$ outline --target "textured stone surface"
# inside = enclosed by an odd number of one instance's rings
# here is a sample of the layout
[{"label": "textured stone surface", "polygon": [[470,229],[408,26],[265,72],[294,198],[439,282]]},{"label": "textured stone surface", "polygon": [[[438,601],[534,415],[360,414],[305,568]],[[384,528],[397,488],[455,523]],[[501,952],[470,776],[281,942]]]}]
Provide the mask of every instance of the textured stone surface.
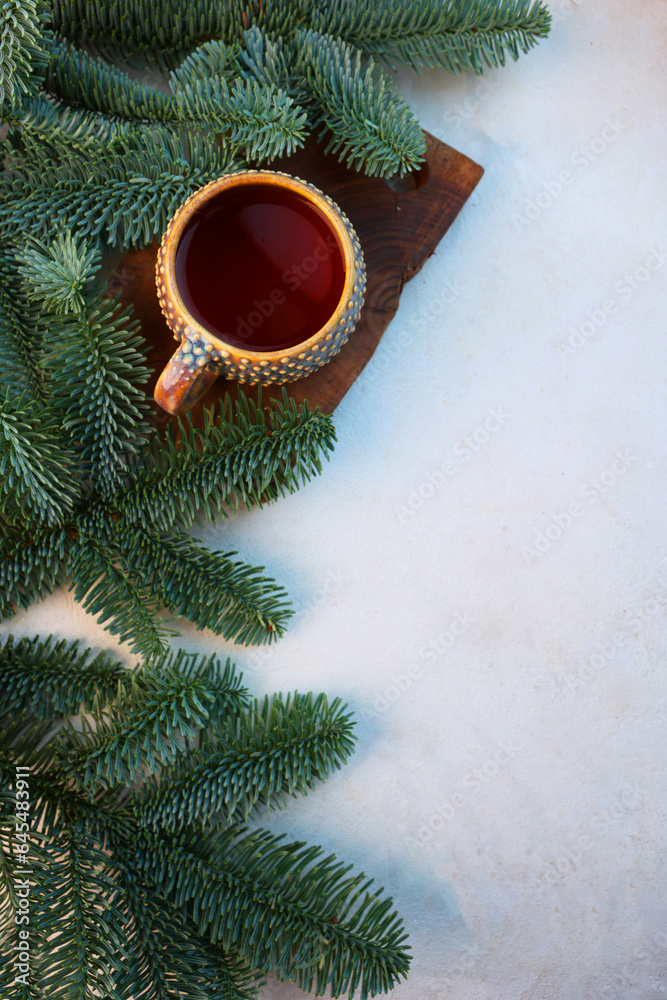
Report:
[{"label": "textured stone surface", "polygon": [[[665,286],[667,278],[665,92],[667,9],[657,0],[563,2],[550,39],[518,62],[478,80],[435,71],[399,79],[426,129],[483,165],[487,173],[433,257],[403,291],[400,307],[373,359],[335,412],[340,443],[321,477],[292,498],[203,532],[210,543],[257,561],[289,587],[298,612],[289,636],[265,653],[235,649],[191,629],[184,640],[191,649],[231,651],[256,691],[322,689],[346,697],[360,716],[358,754],[329,783],[270,820],[272,828],[325,845],[378,877],[406,919],[415,955],[411,978],[393,992],[397,1000],[644,1000],[664,993],[667,964],[665,789],[667,710],[665,688]],[[15,633],[51,632],[113,648],[113,641],[63,593],[11,623]],[[271,983],[265,998],[298,1000],[299,990]]]}]

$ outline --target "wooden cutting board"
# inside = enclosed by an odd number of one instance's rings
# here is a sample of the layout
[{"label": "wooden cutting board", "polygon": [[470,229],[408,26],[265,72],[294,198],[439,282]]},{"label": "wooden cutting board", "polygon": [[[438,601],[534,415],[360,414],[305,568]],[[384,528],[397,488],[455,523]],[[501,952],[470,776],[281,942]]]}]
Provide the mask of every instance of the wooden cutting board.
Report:
[{"label": "wooden cutting board", "polygon": [[[483,174],[482,167],[426,132],[427,149],[426,160],[420,171],[395,182],[363,176],[339,163],[334,157],[323,155],[322,147],[311,141],[288,159],[272,162],[271,167],[310,181],[331,197],[348,216],[359,236],[367,265],[367,292],[359,324],[338,355],[319,370],[285,386],[297,403],[307,400],[312,409],[317,405],[331,414],[372,356],[384,332],[397,309],[403,285],[420,270],[458,214]],[[132,303],[149,348],[148,360],[155,373],[153,383],[177,346],[158,306],[155,284],[156,243],[145,249],[129,251],[109,278],[110,292],[120,291],[124,304]],[[201,421],[203,409],[228,392],[236,393],[236,383],[219,378],[191,412],[197,424]],[[275,396],[282,397],[282,387],[268,387],[262,390],[263,404]],[[155,420],[160,425],[170,418],[155,405]],[[244,387],[244,392],[256,396],[255,387]]]}]

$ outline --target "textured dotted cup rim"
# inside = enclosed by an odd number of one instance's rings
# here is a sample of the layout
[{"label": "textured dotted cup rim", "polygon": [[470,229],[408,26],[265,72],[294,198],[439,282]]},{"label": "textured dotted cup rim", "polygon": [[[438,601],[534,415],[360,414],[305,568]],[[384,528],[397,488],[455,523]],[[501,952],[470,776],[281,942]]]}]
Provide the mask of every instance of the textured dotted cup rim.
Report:
[{"label": "textured dotted cup rim", "polygon": [[[302,360],[323,341],[330,340],[346,312],[350,299],[356,291],[357,274],[354,249],[350,235],[333,200],[308,182],[282,172],[262,170],[248,170],[226,174],[194,192],[175,213],[163,237],[158,257],[156,276],[164,313],[170,325],[178,319],[184,334],[187,327],[201,342],[212,341],[222,360],[233,359],[238,363],[263,367],[275,363],[285,364]],[[324,215],[327,225],[333,230],[344,258],[345,278],[342,292],[335,309],[325,324],[308,339],[281,350],[254,351],[227,342],[192,316],[185,305],[178,289],[175,271],[176,254],[183,231],[196,212],[212,198],[226,189],[259,184],[267,184],[291,191],[317,207]]]}]

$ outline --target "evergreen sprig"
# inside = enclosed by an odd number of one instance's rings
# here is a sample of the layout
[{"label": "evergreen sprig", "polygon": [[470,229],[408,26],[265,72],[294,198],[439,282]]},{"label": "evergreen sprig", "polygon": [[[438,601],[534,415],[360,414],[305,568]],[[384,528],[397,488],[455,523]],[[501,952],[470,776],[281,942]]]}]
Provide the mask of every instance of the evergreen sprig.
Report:
[{"label": "evergreen sprig", "polygon": [[3,0],[0,10],[0,112],[11,111],[24,95],[32,93],[37,89],[47,61],[44,33],[45,24],[49,16],[49,6],[46,0]]},{"label": "evergreen sprig", "polygon": [[211,37],[230,37],[233,31],[232,16],[227,14],[227,5],[191,0],[177,4],[173,2],[158,5],[149,0],[134,0],[131,8],[122,0],[107,0],[103,3],[91,3],[87,0],[53,0],[53,30],[62,37],[100,53],[135,65],[154,60],[162,69],[172,66],[199,42]]},{"label": "evergreen sprig", "polygon": [[313,27],[339,37],[358,47],[367,55],[377,54],[390,63],[394,60],[405,63],[418,71],[423,67],[441,66],[456,72],[471,70],[477,73],[505,64],[508,55],[514,59],[527,52],[548,34],[551,21],[547,8],[537,0],[402,0],[398,3],[379,4],[369,0],[333,0],[325,6],[317,6],[313,16]]},{"label": "evergreen sprig", "polygon": [[121,968],[126,953],[123,930],[118,916],[111,904],[115,887],[114,872],[108,858],[88,832],[67,824],[59,836],[52,835],[52,843],[49,847],[49,864],[38,888],[38,901],[35,914],[44,948],[48,939],[49,963],[40,985],[45,994],[54,1000],[77,1000],[92,996],[109,996],[114,988],[114,973]]},{"label": "evergreen sprig", "polygon": [[157,5],[148,0],[134,0],[131,10],[123,0],[108,0],[104,3],[91,3],[86,0],[54,0],[53,28],[58,34],[101,53],[136,65],[151,61],[164,69],[171,69],[199,44],[212,38],[232,42],[239,39],[245,30],[255,25],[267,32],[289,36],[303,23],[315,6],[314,0],[231,0],[224,4],[208,0],[173,0]]},{"label": "evergreen sprig", "polygon": [[[97,112],[106,120],[163,126],[172,130],[191,129],[220,133],[226,149],[233,153],[242,152],[245,157],[258,161],[290,153],[303,142],[305,113],[294,105],[290,97],[278,87],[261,87],[255,83],[238,78],[238,66],[234,73],[221,71],[224,62],[232,62],[233,48],[225,46],[217,51],[217,59],[209,59],[210,48],[189,58],[170,79],[174,97],[138,82],[125,72],[61,41],[53,45],[51,59],[45,85],[53,96],[77,109]],[[225,76],[237,76],[228,83]]]},{"label": "evergreen sprig", "polygon": [[24,396],[15,399],[9,388],[0,393],[0,489],[4,494],[10,510],[19,512],[28,523],[36,522],[51,526],[61,524],[72,514],[79,492],[72,478],[72,459],[59,441],[57,430],[48,415],[42,420],[37,406]]},{"label": "evergreen sprig", "polygon": [[118,563],[114,549],[107,543],[91,534],[80,534],[71,549],[67,567],[71,576],[75,600],[82,602],[83,607],[121,641],[129,641],[135,652],[146,657],[161,657],[167,654],[169,647],[169,637],[179,634],[159,616],[161,606],[158,600],[150,597],[143,586]]},{"label": "evergreen sprig", "polygon": [[50,635],[46,640],[24,637],[16,641],[10,634],[0,648],[0,676],[2,680],[2,698],[8,700],[21,711],[27,711],[36,717],[52,719],[60,716],[77,715],[80,711],[95,712],[99,705],[110,701],[129,684],[129,672],[103,652],[93,656],[90,649],[80,650],[78,642],[57,641]]},{"label": "evergreen sprig", "polygon": [[216,634],[246,645],[259,642],[270,633],[281,636],[291,612],[286,591],[276,586],[274,581],[261,575],[263,570],[232,559],[236,553],[222,553],[211,551],[188,536],[171,531],[150,532],[138,525],[121,524],[115,534],[121,563],[129,574],[141,579],[146,590],[166,607],[196,624],[198,629],[208,628]]},{"label": "evergreen sprig", "polygon": [[[5,619],[15,615],[19,609],[30,607],[33,603],[45,597],[65,582],[67,561],[73,545],[72,535],[63,527],[53,529],[32,527],[29,532],[0,518],[0,618]],[[4,516],[8,516],[13,511],[5,509]]]},{"label": "evergreen sprig", "polygon": [[[164,608],[226,638],[244,644],[270,642],[282,635],[291,612],[285,591],[259,569],[234,558],[235,553],[214,552],[184,533],[197,521],[272,501],[298,487],[319,472],[336,439],[331,418],[285,399],[268,411],[242,394],[234,405],[228,397],[218,412],[207,412],[203,427],[196,430],[190,418],[177,422],[162,438],[147,420],[148,406],[143,387],[149,375],[136,325],[96,280],[100,256],[94,244],[64,232],[48,243],[30,237],[20,249],[11,244],[5,253],[9,310],[5,337],[28,342],[33,328],[39,331],[40,352],[14,361],[15,375],[0,394],[0,614],[5,618],[50,592],[69,576],[76,600],[143,656],[163,657],[169,650],[169,638],[177,633],[161,614]],[[36,384],[36,392],[17,392],[24,364],[30,366],[25,385]]]},{"label": "evergreen sprig", "polygon": [[[327,149],[360,171],[387,176],[413,169],[424,155],[424,140],[413,114],[373,58],[391,64],[400,60],[418,71],[425,66],[442,66],[457,72],[468,70],[480,73],[529,51],[550,29],[550,15],[542,0],[402,0],[398,3],[376,3],[371,0],[231,0],[223,5],[210,0],[172,0],[156,5],[148,0],[106,0],[105,4],[76,0],[54,0],[52,22],[55,38],[42,43],[50,61],[43,83],[61,118],[61,137],[79,145],[95,130],[136,139],[138,125],[162,125],[175,141],[183,128],[220,134],[225,149],[257,164],[291,152],[302,143],[307,128],[322,127],[330,134]],[[45,107],[21,98],[12,109],[10,143],[29,133],[54,141],[54,123]],[[171,71],[172,96],[136,79],[107,61],[115,58],[152,70]],[[113,162],[114,151],[97,147],[98,160]],[[83,224],[75,206],[70,226]],[[134,183],[129,164],[124,184]],[[85,109],[100,120],[80,118]],[[109,239],[125,238],[123,233],[113,230]],[[83,172],[95,173],[91,163]],[[150,145],[162,145],[158,137]]]},{"label": "evergreen sprig", "polygon": [[27,286],[25,294],[34,301],[41,302],[48,312],[81,313],[84,309],[83,289],[96,273],[100,264],[100,254],[98,248],[75,240],[69,231],[57,235],[48,246],[36,240],[16,251],[16,255],[19,265],[19,272]]},{"label": "evergreen sprig", "polygon": [[275,86],[261,85],[253,81],[236,79],[230,85],[222,75],[181,82],[182,78],[173,80],[176,103],[180,120],[184,125],[222,133],[224,146],[235,152],[239,149],[246,159],[258,163],[284,154],[288,155],[304,143],[306,115],[284,91]]},{"label": "evergreen sprig", "polygon": [[[332,996],[359,994],[361,998],[390,990],[408,969],[403,926],[390,900],[369,892],[373,880],[361,875],[349,875],[350,867],[318,848],[287,842],[263,830],[247,834],[241,827],[233,827],[221,834],[171,838],[147,834],[141,836],[137,862],[140,871],[171,901],[188,908],[192,920],[215,941],[224,946],[232,941],[255,967],[274,969],[279,979],[294,981],[300,988],[321,993],[327,988]],[[265,919],[268,908],[272,919]]]},{"label": "evergreen sprig", "polygon": [[[173,69],[169,77],[171,87],[173,91],[199,80],[216,80],[223,78],[230,83],[239,75],[239,46],[235,44],[229,44],[219,39],[211,39],[198,46]],[[278,85],[278,81],[274,80],[270,83]]]},{"label": "evergreen sprig", "polygon": [[0,245],[0,389],[5,389],[16,395],[24,394],[34,400],[43,400],[43,387],[39,366],[42,344],[42,332],[39,327],[39,309],[37,305],[31,304],[22,283],[15,252],[7,245]]},{"label": "evergreen sprig", "polygon": [[141,385],[151,377],[140,349],[143,341],[137,336],[138,324],[127,322],[128,313],[119,308],[118,304],[101,297],[73,316],[51,323],[47,344],[51,352],[45,363],[50,382],[52,404],[61,418],[63,428],[70,436],[79,459],[80,474],[89,482],[91,489],[103,496],[110,496],[122,486],[130,458],[146,434],[148,407]]},{"label": "evergreen sprig", "polygon": [[337,38],[310,30],[298,33],[300,57],[308,87],[317,106],[317,119],[331,136],[325,152],[338,152],[348,165],[372,175],[403,173],[418,166],[425,154],[425,137],[409,107],[395,91],[386,75],[376,73],[372,57],[364,64],[361,50]]},{"label": "evergreen sprig", "polygon": [[[118,708],[111,709],[107,717],[97,721],[94,729],[80,731],[71,725],[63,729],[64,748],[60,764],[78,788],[86,788],[93,793],[116,784],[133,782],[146,770],[153,774],[159,765],[171,762],[182,751],[182,740],[191,742],[208,721],[208,690],[204,678],[182,674],[169,660],[147,667],[124,700],[122,713]],[[131,713],[131,721],[127,721],[127,713]]]},{"label": "evergreen sprig", "polygon": [[173,122],[176,117],[173,99],[167,94],[133,80],[127,73],[59,39],[51,46],[49,64],[45,80],[45,86],[51,94],[63,102],[121,119],[152,123]]},{"label": "evergreen sprig", "polygon": [[188,527],[205,517],[212,522],[243,505],[249,507],[270,502],[302,486],[322,470],[322,456],[327,459],[335,441],[335,432],[331,417],[310,411],[306,403],[299,406],[284,392],[282,401],[275,400],[269,412],[241,393],[234,403],[226,396],[218,411],[205,411],[203,428],[194,427],[190,413],[167,428],[164,439],[139,455],[129,487],[111,502],[127,521],[151,529],[168,530],[174,525]]},{"label": "evergreen sprig", "polygon": [[[125,867],[119,877],[115,897],[121,913],[132,962],[115,975],[117,993],[124,1000],[152,997],[158,1000],[256,1000],[258,987],[263,983],[261,974],[253,971],[230,950],[227,954],[203,939],[197,939],[178,909],[163,899],[147,892],[145,884]],[[168,950],[164,946],[165,941],[169,942]]]},{"label": "evergreen sprig", "polygon": [[[210,0],[159,4],[138,0],[129,7],[120,0],[100,4],[74,0],[56,0],[53,5],[54,39],[40,25],[41,0],[31,0],[21,18],[7,0],[5,26],[8,68],[18,81],[4,112],[10,125],[9,142],[14,149],[9,176],[0,184],[0,234],[27,225],[34,235],[45,235],[53,224],[125,246],[141,246],[160,235],[174,209],[195,189],[234,166],[262,163],[293,152],[313,126],[328,137],[327,151],[367,174],[387,176],[416,168],[424,156],[425,139],[411,111],[372,57],[403,61],[414,67],[441,65],[455,71],[492,68],[528,50],[549,32],[550,14],[539,0],[412,0],[390,5],[358,0],[322,4],[311,0],[214,3]],[[136,80],[93,53],[172,71],[170,95]],[[26,75],[34,56],[40,68],[36,77]]]},{"label": "evergreen sprig", "polygon": [[[255,26],[245,31],[243,37],[243,46],[238,48],[236,56],[237,67],[244,77],[266,86],[277,86],[303,101],[307,96],[295,70],[290,46],[279,36],[267,35]],[[189,58],[194,61],[196,54]],[[217,43],[207,43],[212,46]]]},{"label": "evergreen sprig", "polygon": [[[26,767],[30,798],[30,829],[26,836],[31,870],[39,872],[31,891],[31,980],[25,987],[3,969],[0,978],[6,1000],[83,1000],[98,994],[110,1000],[204,1000],[256,1000],[266,972],[306,989],[365,998],[386,991],[407,973],[410,958],[403,927],[390,899],[368,879],[319,847],[287,842],[265,830],[246,831],[231,814],[249,812],[252,804],[283,804],[283,794],[305,793],[347,760],[353,746],[352,721],[339,701],[311,694],[269,698],[251,703],[232,664],[179,651],[161,662],[143,663],[133,672],[101,653],[96,657],[72,644],[37,638],[8,641],[0,652],[0,693],[0,789],[11,789],[17,765]],[[0,791],[0,948],[7,954],[16,942],[18,899],[13,891],[14,867],[8,837],[14,834],[15,796]],[[149,822],[147,809],[160,800],[159,822]],[[64,710],[84,713],[61,724]]]},{"label": "evergreen sprig", "polygon": [[45,237],[55,229],[70,228],[80,237],[101,236],[108,242],[128,246],[143,246],[162,234],[174,212],[191,193],[235,167],[234,161],[212,140],[192,135],[179,137],[160,126],[120,136],[110,142],[103,157],[98,143],[79,148],[57,141],[51,144],[30,142],[23,151],[15,151],[10,160],[10,170],[0,181],[0,238],[11,239],[19,227],[38,237]]},{"label": "evergreen sprig", "polygon": [[98,155],[103,156],[108,145],[115,139],[135,133],[142,127],[135,122],[119,119],[82,108],[76,108],[57,100],[53,95],[40,93],[23,99],[6,119],[11,129],[10,136],[17,148],[24,150],[26,143],[43,144],[46,151],[52,151],[54,144],[59,148],[74,150],[95,147]]},{"label": "evergreen sprig", "polygon": [[330,704],[325,697],[296,696],[285,699],[275,696],[239,715],[228,729],[216,732],[214,739],[202,748],[185,756],[180,769],[166,773],[158,786],[151,786],[137,813],[140,823],[174,830],[195,820],[206,821],[217,813],[228,819],[247,820],[258,806],[284,805],[286,795],[306,792],[346,762],[354,746],[352,731],[354,724],[338,698]]}]

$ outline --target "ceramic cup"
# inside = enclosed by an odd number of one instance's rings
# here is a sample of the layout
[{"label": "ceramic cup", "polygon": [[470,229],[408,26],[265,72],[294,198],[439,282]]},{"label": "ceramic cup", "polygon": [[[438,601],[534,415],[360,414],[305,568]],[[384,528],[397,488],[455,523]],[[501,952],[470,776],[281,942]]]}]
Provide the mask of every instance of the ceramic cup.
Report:
[{"label": "ceramic cup", "polygon": [[[180,345],[161,374],[155,390],[155,400],[165,411],[176,414],[192,407],[219,375],[239,382],[253,384],[284,383],[304,377],[329,361],[345,344],[359,319],[366,283],[365,267],[359,240],[350,223],[332,199],[307,182],[280,172],[248,170],[224,175],[193,194],[173,216],[162,239],[156,266],[158,297],[163,314]],[[251,238],[261,248],[257,276],[239,270],[243,262],[242,250]],[[256,203],[263,200],[284,205],[307,221],[285,226],[283,209],[270,210],[268,225]],[[192,256],[195,236],[188,237],[197,227],[211,239],[229,242],[221,246],[219,259],[200,241],[199,256]],[[207,219],[228,219],[215,213],[228,202],[236,207],[233,222],[213,228]],[[309,326],[298,326],[312,301],[315,310]],[[211,322],[229,304],[231,320]],[[271,343],[261,343],[264,336],[271,327]],[[309,330],[307,336],[294,342],[301,329]],[[198,303],[192,296],[198,281],[200,290]],[[313,240],[313,221],[319,235]]]}]

